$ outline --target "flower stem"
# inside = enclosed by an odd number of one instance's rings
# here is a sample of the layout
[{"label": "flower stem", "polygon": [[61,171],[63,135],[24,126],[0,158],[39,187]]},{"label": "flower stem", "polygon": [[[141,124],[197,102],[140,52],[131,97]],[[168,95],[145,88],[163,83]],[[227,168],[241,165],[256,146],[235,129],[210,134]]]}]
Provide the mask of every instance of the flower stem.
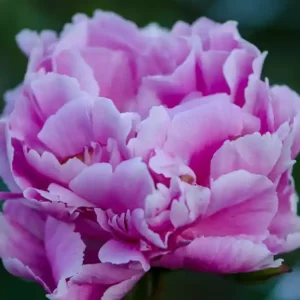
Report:
[{"label": "flower stem", "polygon": [[151,300],[161,300],[163,299],[164,285],[164,270],[162,269],[157,268],[152,270],[149,275],[148,286],[148,299]]}]

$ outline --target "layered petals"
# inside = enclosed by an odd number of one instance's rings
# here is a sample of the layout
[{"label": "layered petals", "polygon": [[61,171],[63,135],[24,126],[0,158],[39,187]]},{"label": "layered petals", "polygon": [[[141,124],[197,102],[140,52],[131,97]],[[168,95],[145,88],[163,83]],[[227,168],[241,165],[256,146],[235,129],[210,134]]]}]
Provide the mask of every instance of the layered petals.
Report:
[{"label": "layered petals", "polygon": [[296,157],[300,151],[300,104],[298,95],[285,86],[271,86],[268,80],[260,79],[266,55],[240,36],[236,22],[217,23],[202,17],[191,25],[178,21],[170,31],[153,24],[141,28],[113,13],[98,11],[90,18],[82,14],[76,15],[59,36],[46,30],[40,34],[25,30],[16,37],[20,48],[29,59],[25,80],[16,88],[6,94],[6,106],[0,121],[0,174],[11,191],[0,193],[1,200],[7,200],[0,216],[0,255],[7,270],[17,276],[37,281],[46,289],[48,299],[59,300],[122,299],[145,273],[156,267],[201,271],[225,274],[255,271],[280,266],[282,260],[274,260],[277,255],[300,247],[300,223],[296,208],[297,196],[291,174]]}]

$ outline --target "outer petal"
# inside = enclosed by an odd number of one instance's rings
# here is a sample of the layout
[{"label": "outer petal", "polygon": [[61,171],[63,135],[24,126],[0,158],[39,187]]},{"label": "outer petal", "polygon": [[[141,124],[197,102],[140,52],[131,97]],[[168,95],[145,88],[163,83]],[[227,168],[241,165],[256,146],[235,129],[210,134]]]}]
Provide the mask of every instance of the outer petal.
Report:
[{"label": "outer petal", "polygon": [[245,89],[248,84],[248,79],[251,73],[253,72],[252,67],[254,57],[252,54],[248,53],[244,50],[233,50],[230,54],[224,66],[224,75],[229,86],[234,103],[240,106],[243,106],[245,99]]},{"label": "outer petal", "polygon": [[268,82],[263,82],[259,80],[256,76],[252,75],[251,74],[247,88],[245,90],[245,101],[244,110],[255,116],[259,118],[261,122],[261,126],[260,133],[270,132],[274,132],[274,115],[272,106],[270,100],[270,92]]},{"label": "outer petal", "polygon": [[263,236],[267,231],[269,226],[277,211],[278,205],[278,200],[275,189],[272,183],[265,177],[248,173],[244,171],[237,171],[222,176],[211,185],[212,193],[210,202],[206,211],[205,215],[182,233],[183,237],[190,240],[196,237],[205,236],[236,236],[240,235],[259,236]]},{"label": "outer petal", "polygon": [[71,101],[77,98],[85,96],[85,93],[82,92],[78,83],[76,80],[67,76],[51,73],[43,75],[36,79],[30,82],[30,87],[34,95],[36,102],[39,116],[40,116],[44,122],[48,117],[57,112],[62,106]]},{"label": "outer petal", "polygon": [[193,240],[188,246],[179,248],[172,253],[164,256],[161,260],[159,264],[164,267],[175,269],[180,268],[184,268],[193,270],[220,273],[232,273],[249,272],[266,268],[278,265],[278,263],[274,262],[272,254],[264,244],[256,244],[249,240],[239,239],[232,237],[203,237]]},{"label": "outer petal", "polygon": [[223,74],[223,67],[226,60],[229,54],[225,52],[215,51],[209,51],[207,52],[201,52],[198,59],[198,63],[199,67],[198,72],[198,78],[197,82],[200,90],[204,95],[207,95],[217,93],[225,93],[229,94],[230,90]]},{"label": "outer petal", "polygon": [[296,117],[295,117],[293,121],[292,133],[294,140],[293,138],[292,151],[292,158],[296,158],[300,151],[300,139],[298,138],[300,134],[300,113],[298,113]]},{"label": "outer petal", "polygon": [[99,258],[102,263],[111,263],[115,265],[119,265],[126,264],[130,262],[136,262],[140,263],[144,270],[147,271],[150,269],[149,263],[137,246],[123,243],[116,240],[111,240],[106,243],[102,247],[99,252]]},{"label": "outer petal", "polygon": [[272,106],[274,113],[274,123],[275,129],[278,129],[283,123],[287,122],[290,124],[292,123],[294,118],[300,110],[300,98],[298,94],[286,86],[275,86],[271,88]]},{"label": "outer petal", "polygon": [[38,213],[22,204],[15,202],[5,204],[4,213],[0,215],[1,230],[0,235],[0,255],[3,260],[9,272],[11,272],[15,275],[31,279],[36,279],[48,289],[53,288],[54,283],[51,271],[43,245],[43,231],[45,224],[44,220]]},{"label": "outer petal", "polygon": [[215,179],[224,174],[238,170],[245,170],[255,174],[259,174],[267,176],[269,175],[276,164],[282,152],[282,143],[276,135],[272,135],[268,133],[264,135],[260,135],[259,133],[253,133],[255,134],[245,136],[233,141],[226,141],[223,145],[214,155],[211,164],[211,176]]},{"label": "outer petal", "polygon": [[[54,115],[48,118],[43,128],[38,135],[38,138],[61,159],[62,159],[82,153],[84,146],[89,145],[93,140],[92,122],[89,114],[92,106],[89,99],[80,99],[82,100],[73,101],[65,105]],[[66,126],[66,120],[68,120],[68,126]]]},{"label": "outer petal", "polygon": [[56,42],[57,38],[56,33],[53,31],[46,30],[42,31],[40,35],[33,31],[27,29],[23,29],[16,37],[16,40],[20,49],[28,56],[33,52],[36,48],[43,47],[47,48],[55,42]]},{"label": "outer petal", "polygon": [[77,79],[80,85],[81,89],[93,96],[98,96],[100,90],[97,81],[95,80],[92,68],[88,65],[79,52],[72,49],[70,50],[65,50],[58,54],[54,59],[54,71],[60,74],[64,74]]},{"label": "outer petal", "polygon": [[67,184],[79,174],[86,166],[82,161],[75,157],[70,159],[65,163],[61,164],[55,156],[51,153],[46,151],[41,155],[40,155],[33,149],[28,152],[25,152],[25,157],[32,168],[36,170],[39,174],[45,176],[49,181],[49,183],[55,181],[63,184]]},{"label": "outer petal", "polygon": [[26,279],[35,281],[43,286],[46,291],[49,292],[51,291],[51,287],[50,287],[39,277],[32,270],[29,266],[25,265],[19,260],[15,258],[3,258],[3,264],[7,271],[8,270],[12,275]]},{"label": "outer petal", "polygon": [[71,299],[78,300],[117,300],[121,299],[132,289],[134,285],[144,274],[142,270],[132,270],[125,267],[117,266],[110,264],[95,264],[91,265],[87,265],[83,266],[79,274],[74,276],[68,283],[62,281],[53,295],[48,295],[48,299],[55,300],[67,300]]},{"label": "outer petal", "polygon": [[300,230],[300,223],[299,218],[297,215],[297,208],[298,198],[295,192],[295,188],[289,171],[282,175],[278,183],[277,190],[279,202],[278,210],[269,228],[270,232],[287,244],[283,247],[287,249],[291,248],[291,249],[295,248],[295,245],[299,245],[299,240],[295,239],[299,234]]},{"label": "outer petal", "polygon": [[[274,191],[274,187],[273,183],[264,176],[260,175],[252,174],[243,170],[239,170],[228,174],[221,177],[217,180],[213,182],[211,187],[212,193],[212,201],[206,214],[210,215],[225,208],[227,208],[242,203],[247,199],[254,197],[260,196],[266,192],[270,192],[270,196],[271,196]],[[270,197],[270,203],[275,202],[275,208],[277,208],[277,200]]]},{"label": "outer petal", "polygon": [[15,108],[11,115],[9,125],[13,136],[26,141],[27,145],[31,148],[39,149],[44,147],[37,138],[37,134],[41,129],[46,119],[53,114],[57,112],[64,104],[84,95],[80,90],[79,85],[76,80],[65,76],[51,73],[44,75],[36,75],[29,78],[25,83],[23,91],[18,96],[15,103]]},{"label": "outer petal", "polygon": [[74,233],[74,226],[71,224],[64,223],[56,220],[52,218],[48,218],[46,223],[45,234],[45,249],[48,258],[51,265],[53,276],[57,283],[62,279],[66,279],[75,275],[79,272],[82,266],[83,262],[83,258],[85,246],[80,237],[79,233]]},{"label": "outer petal", "polygon": [[[95,12],[93,20],[89,24],[89,37],[88,42],[89,46],[94,47],[101,47],[117,49],[128,51],[132,51],[136,54],[139,53],[143,53],[147,44],[145,44],[146,38],[139,34],[138,27],[133,23],[122,18],[116,14],[102,11],[99,10]],[[105,30],[99,30],[99,28],[105,28]]]},{"label": "outer petal", "polygon": [[9,149],[7,146],[7,126],[5,121],[1,119],[0,124],[0,175],[2,179],[3,179],[10,190],[10,191],[15,192],[19,192],[20,190],[13,176],[9,162],[9,160],[8,153]]}]

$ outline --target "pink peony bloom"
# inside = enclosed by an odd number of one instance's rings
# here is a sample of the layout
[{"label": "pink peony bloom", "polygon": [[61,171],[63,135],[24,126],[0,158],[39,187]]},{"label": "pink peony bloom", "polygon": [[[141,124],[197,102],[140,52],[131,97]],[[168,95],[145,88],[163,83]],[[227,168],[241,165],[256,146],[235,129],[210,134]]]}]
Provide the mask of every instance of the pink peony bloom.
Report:
[{"label": "pink peony bloom", "polygon": [[[52,270],[55,266],[72,268],[72,273],[52,275],[50,288],[39,266],[35,265],[35,252],[25,260],[10,242],[11,249],[0,254],[3,259],[17,259],[25,271],[15,272],[13,268],[7,267],[10,272],[20,276],[32,278],[43,284],[53,299],[70,299],[81,293],[84,300],[109,294],[106,299],[121,298],[141,275],[153,266],[190,269],[220,273],[248,272],[278,265],[282,262],[273,256],[300,247],[299,219],[295,207],[297,199],[291,175],[292,167],[300,148],[300,100],[298,95],[285,86],[272,87],[259,79],[265,55],[240,37],[234,22],[219,24],[202,18],[191,26],[180,22],[169,32],[154,25],[141,29],[113,14],[99,12],[91,19],[81,15],[74,18],[73,24],[67,25],[59,39],[48,31],[39,35],[25,31],[18,36],[19,45],[30,58],[24,82],[18,88],[6,94],[7,105],[0,123],[0,147],[1,175],[11,190],[11,194],[2,193],[3,198],[22,198],[22,208],[38,216],[49,231],[61,226],[61,230],[85,252],[84,261],[75,255],[68,259],[63,256],[56,260],[44,248],[37,247],[40,254],[45,256],[45,270]],[[22,232],[28,236],[28,250],[33,244],[31,240],[32,232],[21,223]],[[6,228],[1,233],[9,241],[12,235]],[[6,211],[2,220],[8,224],[9,215]],[[112,269],[112,278],[103,276]],[[16,200],[6,205],[19,205]],[[19,227],[11,225],[12,231]]]},{"label": "pink peony bloom", "polygon": [[91,263],[92,258],[88,243],[84,242],[84,238],[79,233],[75,232],[75,224],[58,221],[23,204],[24,200],[10,202],[5,204],[4,211],[0,216],[0,223],[1,227],[0,238],[0,254],[3,260],[4,265],[8,271],[17,276],[37,281],[43,286],[48,293],[48,298],[60,300],[67,299],[81,300],[106,299],[121,299],[143,275],[142,271],[123,267],[114,266],[110,264]]}]

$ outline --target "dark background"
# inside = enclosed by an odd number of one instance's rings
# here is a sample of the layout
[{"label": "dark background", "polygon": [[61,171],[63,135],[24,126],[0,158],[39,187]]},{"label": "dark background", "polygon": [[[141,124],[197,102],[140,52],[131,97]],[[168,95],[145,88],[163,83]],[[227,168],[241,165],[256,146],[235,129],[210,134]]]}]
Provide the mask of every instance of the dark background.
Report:
[{"label": "dark background", "polygon": [[[272,84],[286,84],[300,93],[300,56],[300,24],[299,20],[300,0],[94,0],[90,1],[78,0],[0,0],[0,94],[18,84],[23,78],[26,65],[26,59],[17,48],[14,37],[22,28],[29,28],[34,30],[51,29],[60,31],[64,23],[69,22],[73,14],[77,12],[84,12],[90,15],[97,8],[114,11],[142,26],[150,22],[156,22],[166,27],[170,27],[175,21],[180,19],[191,23],[199,17],[204,15],[218,21],[224,21],[231,19],[239,21],[239,27],[243,36],[255,44],[262,50],[269,51],[263,75],[269,77]],[[169,278],[166,299],[239,299],[300,300],[300,275],[295,271],[292,275],[284,276],[259,285],[243,285],[212,275],[207,275],[187,273],[174,273]],[[26,282],[11,276],[0,267],[0,300],[27,300],[44,299],[44,292],[35,284]],[[286,277],[289,281],[289,286],[281,295],[273,289],[280,280],[284,280]],[[293,265],[300,259],[300,252],[295,252],[286,256],[286,262]],[[296,166],[294,172],[298,191],[300,191],[300,167]]]}]

